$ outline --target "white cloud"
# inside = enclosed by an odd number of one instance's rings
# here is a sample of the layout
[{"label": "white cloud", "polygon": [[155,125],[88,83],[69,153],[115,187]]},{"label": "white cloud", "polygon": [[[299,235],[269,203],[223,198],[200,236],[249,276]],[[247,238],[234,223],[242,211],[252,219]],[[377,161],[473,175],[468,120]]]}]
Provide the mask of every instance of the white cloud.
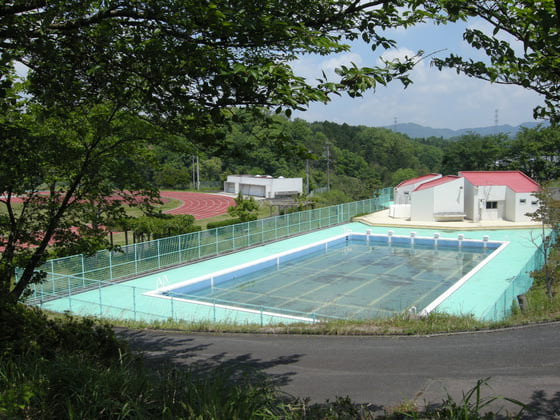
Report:
[{"label": "white cloud", "polygon": [[382,62],[381,58],[386,61],[392,61],[397,60],[401,61],[413,57],[417,54],[415,52],[407,48],[400,48],[398,49],[393,49],[385,51],[377,61],[381,64]]},{"label": "white cloud", "polygon": [[322,73],[324,72],[330,81],[339,79],[334,70],[342,65],[349,66],[354,63],[358,66],[363,66],[363,60],[360,54],[352,52],[335,55],[326,59],[320,56],[308,56],[302,57],[291,63],[291,67],[298,76],[304,77],[311,83],[315,80],[323,77]]},{"label": "white cloud", "polygon": [[348,66],[352,64],[350,63],[355,63],[356,65],[361,66],[363,61],[362,57],[359,54],[352,52],[348,53],[345,53],[334,57],[324,61],[321,64],[322,69],[325,70],[333,71],[337,68],[341,67],[343,65]]},{"label": "white cloud", "polygon": [[[294,115],[310,121],[329,121],[359,125],[377,126],[392,125],[396,117],[400,123],[412,122],[433,127],[454,129],[493,126],[496,108],[499,114],[499,124],[517,125],[532,120],[532,109],[542,103],[542,98],[534,92],[515,86],[493,85],[487,82],[457,74],[455,70],[447,69],[440,71],[430,65],[430,58],[418,62],[411,74],[414,83],[405,90],[397,80],[384,87],[380,87],[374,92],[367,92],[363,98],[333,97],[333,101],[327,105],[313,104],[307,112]],[[428,53],[444,49],[438,56],[444,56],[451,53],[482,60],[483,55],[466,44],[462,39],[465,23],[446,26],[424,25],[408,30],[401,35],[400,30],[391,33],[399,43],[400,48],[384,51],[383,58],[389,59],[413,57],[420,48]],[[321,57],[309,57],[298,61],[298,69],[307,74],[313,74],[313,79],[321,75],[321,69],[327,70],[329,78],[334,67],[354,61],[359,65],[381,65],[379,54],[375,54],[363,43],[352,44],[352,52],[327,58]],[[484,22],[476,20],[468,23],[482,29],[487,31]]]},{"label": "white cloud", "polygon": [[392,125],[396,117],[399,123],[412,122],[436,128],[449,128],[454,129],[490,126],[494,124],[495,109],[499,111],[499,124],[508,124],[515,125],[532,120],[532,109],[541,102],[539,96],[520,87],[492,85],[483,81],[455,74],[451,69],[442,72],[425,65],[421,70],[424,78],[416,81],[405,90],[397,81],[387,87],[379,88],[375,93],[369,92],[362,98],[352,99],[347,97],[335,98],[330,104],[324,105],[313,104],[308,112],[295,115],[310,121],[324,120],[357,125],[379,126]]}]

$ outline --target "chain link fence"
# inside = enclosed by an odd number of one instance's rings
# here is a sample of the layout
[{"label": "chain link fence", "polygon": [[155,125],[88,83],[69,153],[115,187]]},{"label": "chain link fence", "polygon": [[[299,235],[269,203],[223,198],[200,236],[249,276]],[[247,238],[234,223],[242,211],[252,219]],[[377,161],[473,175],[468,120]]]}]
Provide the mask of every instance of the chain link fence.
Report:
[{"label": "chain link fence", "polygon": [[46,278],[42,283],[31,285],[32,292],[27,303],[34,304],[49,299],[63,296],[113,283],[154,271],[214,256],[280,239],[347,222],[357,215],[375,212],[387,208],[392,199],[393,188],[386,188],[375,192],[374,198],[332,206],[282,215],[213,229],[124,246],[114,251],[102,250],[91,256],[77,255],[50,260],[37,269],[46,273]]},{"label": "chain link fence", "polygon": [[[545,261],[543,245],[541,244],[536,250],[530,259],[517,276],[512,279],[510,284],[503,293],[496,301],[481,317],[482,320],[489,321],[499,321],[505,318],[511,314],[513,305],[517,304],[517,297],[522,294],[526,293],[532,285],[533,281],[531,273],[543,267]],[[556,243],[557,237],[553,236],[552,243]],[[556,234],[552,231],[551,236]]]}]

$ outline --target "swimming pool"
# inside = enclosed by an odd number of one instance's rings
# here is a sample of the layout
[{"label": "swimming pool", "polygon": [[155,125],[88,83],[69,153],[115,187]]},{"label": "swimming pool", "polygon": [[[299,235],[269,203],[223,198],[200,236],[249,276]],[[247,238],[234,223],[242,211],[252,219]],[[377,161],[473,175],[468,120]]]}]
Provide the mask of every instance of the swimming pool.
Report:
[{"label": "swimming pool", "polygon": [[500,241],[464,239],[462,234],[457,239],[441,238],[438,233],[431,237],[393,235],[391,231],[386,235],[367,233],[346,233],[324,240],[190,279],[145,293],[149,296],[202,305],[220,305],[225,308],[251,312],[264,305],[269,316],[294,318],[294,314],[301,314],[295,318],[308,321],[323,318],[363,319],[386,317],[405,311],[428,313],[496,255],[508,243]]}]

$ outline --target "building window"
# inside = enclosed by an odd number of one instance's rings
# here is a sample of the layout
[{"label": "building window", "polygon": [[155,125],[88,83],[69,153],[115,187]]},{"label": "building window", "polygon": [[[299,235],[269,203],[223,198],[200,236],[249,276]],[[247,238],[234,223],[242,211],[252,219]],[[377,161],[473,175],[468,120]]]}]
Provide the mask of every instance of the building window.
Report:
[{"label": "building window", "polygon": [[520,199],[520,203],[523,204],[527,203],[526,202],[526,199]]},{"label": "building window", "polygon": [[538,201],[531,201],[531,205],[538,205]]},{"label": "building window", "polygon": [[486,204],[486,209],[497,209],[497,201],[487,201]]}]

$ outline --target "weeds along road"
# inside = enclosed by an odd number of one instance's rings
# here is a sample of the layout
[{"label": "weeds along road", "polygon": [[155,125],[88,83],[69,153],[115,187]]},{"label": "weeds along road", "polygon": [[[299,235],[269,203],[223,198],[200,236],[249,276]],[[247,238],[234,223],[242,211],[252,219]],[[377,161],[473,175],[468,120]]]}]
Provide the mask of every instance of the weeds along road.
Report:
[{"label": "weeds along road", "polygon": [[492,389],[486,387],[485,394],[502,395],[535,405],[539,404],[551,413],[555,410],[560,416],[560,323],[550,323],[496,331],[429,336],[402,336],[396,337],[224,334],[217,335],[145,330],[118,330],[118,334],[129,341],[132,349],[142,351],[148,359],[162,360],[203,370],[212,366],[223,365],[235,368],[247,367],[261,369],[276,383],[281,390],[298,397],[310,397],[313,402],[333,401],[336,396],[350,396],[354,402],[374,404],[385,407],[392,407],[404,401],[410,401],[439,403],[449,393],[458,399],[480,379],[490,377],[489,383]]}]

